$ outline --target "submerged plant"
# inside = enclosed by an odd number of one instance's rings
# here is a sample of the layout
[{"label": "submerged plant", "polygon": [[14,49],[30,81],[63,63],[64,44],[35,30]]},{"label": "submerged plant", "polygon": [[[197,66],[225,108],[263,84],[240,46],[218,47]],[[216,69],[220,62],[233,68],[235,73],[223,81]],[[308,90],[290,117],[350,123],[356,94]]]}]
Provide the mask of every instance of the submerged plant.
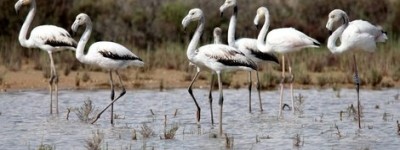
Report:
[{"label": "submerged plant", "polygon": [[50,144],[45,144],[41,143],[38,148],[38,150],[55,150],[55,146],[49,145]]},{"label": "submerged plant", "polygon": [[234,137],[233,136],[229,137],[225,132],[225,147],[228,149],[233,149],[234,143]]},{"label": "submerged plant", "polygon": [[166,128],[164,134],[164,139],[174,139],[175,136],[177,131],[179,128],[180,127],[176,124],[174,125],[169,129],[167,130]]},{"label": "submerged plant", "polygon": [[340,138],[342,137],[341,133],[337,124],[335,122],[334,126],[337,132],[334,134],[338,135],[339,139]]},{"label": "submerged plant", "polygon": [[86,144],[85,147],[89,150],[99,150],[102,148],[100,147],[102,142],[103,142],[104,137],[104,133],[101,133],[98,129],[97,131],[92,133],[92,137],[89,138],[85,140]]},{"label": "submerged plant", "polygon": [[396,121],[397,125],[397,132],[399,136],[400,134],[400,124],[398,120]]},{"label": "submerged plant", "polygon": [[84,102],[84,103],[81,107],[77,108],[76,109],[75,113],[79,119],[83,122],[89,122],[89,121],[94,119],[95,110],[95,106],[93,105],[91,100],[89,99],[91,98],[87,98]]},{"label": "submerged plant", "polygon": [[151,128],[145,124],[144,123],[141,127],[141,130],[139,132],[143,137],[144,138],[148,138],[153,135],[154,132],[152,128]]},{"label": "submerged plant", "polygon": [[298,147],[300,147],[304,145],[304,136],[302,140],[299,134],[296,134],[294,138],[293,139],[293,146]]},{"label": "submerged plant", "polygon": [[304,104],[305,100],[304,96],[299,93],[298,96],[295,96],[295,106],[297,107],[292,108],[299,113],[301,116],[304,112],[304,106],[305,108]]}]

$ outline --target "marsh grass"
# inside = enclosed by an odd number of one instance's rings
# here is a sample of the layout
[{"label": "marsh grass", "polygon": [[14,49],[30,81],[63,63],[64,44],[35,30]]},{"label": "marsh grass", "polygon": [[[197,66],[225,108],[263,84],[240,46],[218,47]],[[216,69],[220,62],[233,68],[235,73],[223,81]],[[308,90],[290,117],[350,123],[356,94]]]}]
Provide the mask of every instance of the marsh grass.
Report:
[{"label": "marsh grass", "polygon": [[91,150],[101,150],[101,145],[104,139],[104,133],[100,132],[102,131],[97,130],[96,132],[92,132],[92,136],[89,138],[85,140],[86,145],[85,146],[86,149]]},{"label": "marsh grass", "polygon": [[336,132],[333,134],[335,134],[339,137],[337,138],[342,138],[342,135],[340,131],[339,127],[335,122],[334,127]]},{"label": "marsh grass", "polygon": [[230,149],[234,149],[234,137],[232,136],[227,136],[229,135],[225,133],[225,148]]},{"label": "marsh grass", "polygon": [[74,112],[79,119],[81,121],[87,123],[92,120],[94,119],[95,115],[97,110],[96,110],[94,105],[90,99],[91,98],[87,98],[84,102],[85,103],[81,106],[77,108],[76,107]]},{"label": "marsh grass", "polygon": [[304,113],[305,101],[305,97],[299,93],[298,96],[295,96],[295,106],[297,107],[294,107],[295,111],[299,113],[299,115],[303,115]]},{"label": "marsh grass", "polygon": [[260,86],[261,84],[261,89],[272,89],[276,87],[279,83],[280,81],[280,77],[272,72],[270,71],[266,71],[261,74],[261,81],[259,82],[261,82]]},{"label": "marsh grass", "polygon": [[[349,115],[347,116],[351,118],[352,117],[354,121],[358,121],[358,112],[356,108],[355,108],[353,104],[351,104],[351,105],[347,107],[345,112]],[[363,108],[361,105],[360,116],[361,114],[360,119],[363,115]]]},{"label": "marsh grass", "polygon": [[142,136],[144,139],[150,138],[153,134],[154,136],[154,131],[151,127],[146,124],[144,124],[141,126],[141,130],[139,130],[139,132]]},{"label": "marsh grass", "polygon": [[400,124],[398,120],[396,121],[397,127],[397,134],[400,135]]},{"label": "marsh grass", "polygon": [[293,138],[293,146],[298,147],[304,146],[304,136],[303,138],[299,137],[302,136],[300,134],[296,134]]},{"label": "marsh grass", "polygon": [[175,124],[173,125],[169,129],[165,129],[164,134],[163,140],[164,139],[174,139],[177,131],[179,129],[179,125]]},{"label": "marsh grass", "polygon": [[137,134],[135,129],[132,129],[131,134],[131,139],[133,140],[137,140]]},{"label": "marsh grass", "polygon": [[53,145],[45,144],[41,143],[38,147],[37,149],[40,150],[55,150],[56,149],[55,145],[51,146]]}]

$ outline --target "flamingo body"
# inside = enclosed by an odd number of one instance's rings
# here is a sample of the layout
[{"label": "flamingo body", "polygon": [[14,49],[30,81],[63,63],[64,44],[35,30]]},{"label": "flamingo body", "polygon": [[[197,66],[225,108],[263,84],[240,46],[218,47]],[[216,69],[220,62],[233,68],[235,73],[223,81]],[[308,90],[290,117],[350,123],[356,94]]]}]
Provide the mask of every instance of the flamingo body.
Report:
[{"label": "flamingo body", "polygon": [[87,61],[89,64],[96,65],[102,68],[114,70],[115,69],[122,69],[132,65],[133,66],[138,66],[140,67],[144,65],[144,64],[141,59],[130,51],[130,50],[123,46],[117,43],[105,41],[101,41],[95,43],[90,46],[87,54],[86,55]]}]

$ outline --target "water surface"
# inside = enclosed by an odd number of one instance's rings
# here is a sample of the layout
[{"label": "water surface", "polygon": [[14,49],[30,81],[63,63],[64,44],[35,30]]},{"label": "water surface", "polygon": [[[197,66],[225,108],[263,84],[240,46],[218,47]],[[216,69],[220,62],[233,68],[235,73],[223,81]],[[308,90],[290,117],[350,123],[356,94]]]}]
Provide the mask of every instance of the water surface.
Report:
[{"label": "water surface", "polygon": [[[37,149],[40,144],[47,144],[60,149],[85,149],[85,141],[91,137],[93,132],[99,131],[104,134],[104,140],[101,146],[105,149],[196,149],[225,149],[226,138],[222,137],[214,138],[218,131],[218,93],[214,92],[214,100],[213,104],[215,125],[211,125],[207,91],[202,89],[194,89],[194,93],[202,109],[202,113],[200,125],[196,124],[195,115],[196,108],[186,89],[174,89],[161,92],[154,90],[131,90],[115,104],[115,113],[119,116],[113,127],[109,123],[110,111],[105,112],[99,120],[93,125],[81,122],[72,111],[70,118],[66,121],[67,108],[80,107],[87,98],[91,99],[97,109],[101,109],[110,102],[109,98],[110,92],[106,90],[90,91],[60,91],[59,100],[60,115],[49,115],[49,94],[45,91],[5,92],[0,94],[0,149]],[[351,89],[342,89],[338,97],[337,91],[327,90],[295,90],[295,96],[301,95],[305,98],[300,110],[293,114],[289,111],[284,111],[283,118],[278,119],[279,91],[262,91],[264,111],[261,113],[255,91],[253,95],[253,113],[248,112],[247,90],[243,89],[235,90],[224,90],[225,97],[223,127],[229,137],[233,137],[233,149],[293,149],[296,135],[299,135],[301,143],[299,148],[310,149],[396,149],[400,148],[400,137],[397,132],[396,120],[400,120],[400,101],[395,98],[398,93],[397,89],[389,89],[376,91],[370,90],[362,90],[360,94],[363,110],[362,130],[358,129],[356,121],[346,113],[349,106],[356,103],[355,90]],[[173,125],[180,126],[174,140],[163,140],[164,126],[164,118],[166,114],[168,130]],[[148,126],[154,130],[154,135],[149,138],[143,138],[139,132],[144,124]],[[131,140],[131,134],[134,128],[137,132],[137,140]],[[284,98],[284,103],[290,104],[290,98],[288,93]],[[335,127],[335,123],[339,127],[340,135]],[[345,112],[340,120],[340,111]],[[178,115],[173,116],[176,110]],[[154,112],[152,116],[150,109]]]}]

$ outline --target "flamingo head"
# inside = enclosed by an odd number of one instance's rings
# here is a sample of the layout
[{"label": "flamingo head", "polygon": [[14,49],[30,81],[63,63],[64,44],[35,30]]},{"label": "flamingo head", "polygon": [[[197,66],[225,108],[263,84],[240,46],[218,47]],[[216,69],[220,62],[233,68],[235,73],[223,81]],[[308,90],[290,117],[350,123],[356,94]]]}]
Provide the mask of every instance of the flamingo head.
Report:
[{"label": "flamingo head", "polygon": [[193,10],[192,8],[184,18],[182,21],[182,24],[185,30],[186,26],[187,27],[190,22],[194,21],[198,21],[202,19],[204,17],[203,12],[202,10],[198,8],[194,8]]},{"label": "flamingo head", "polygon": [[337,9],[334,10],[329,13],[328,20],[326,26],[326,27],[329,31],[331,33],[336,23],[340,23],[340,20],[342,24],[347,24],[349,21],[347,14],[343,10]]},{"label": "flamingo head", "polygon": [[18,13],[18,12],[21,7],[22,6],[31,4],[31,0],[18,0],[15,4],[15,6],[14,7],[16,12]]},{"label": "flamingo head", "polygon": [[84,13],[80,13],[79,16],[78,14],[74,22],[71,27],[72,31],[75,33],[80,25],[83,25],[88,22],[91,22],[90,17],[88,15]]},{"label": "flamingo head", "polygon": [[254,24],[257,28],[257,29],[259,28],[259,24],[258,24],[260,19],[265,16],[269,16],[269,12],[267,8],[265,7],[260,7],[257,9],[257,13],[255,17],[253,22]]},{"label": "flamingo head", "polygon": [[237,4],[236,0],[225,0],[224,4],[220,6],[220,14],[221,18],[223,16],[223,12],[228,8],[230,7],[234,7],[234,13],[237,13]]}]

